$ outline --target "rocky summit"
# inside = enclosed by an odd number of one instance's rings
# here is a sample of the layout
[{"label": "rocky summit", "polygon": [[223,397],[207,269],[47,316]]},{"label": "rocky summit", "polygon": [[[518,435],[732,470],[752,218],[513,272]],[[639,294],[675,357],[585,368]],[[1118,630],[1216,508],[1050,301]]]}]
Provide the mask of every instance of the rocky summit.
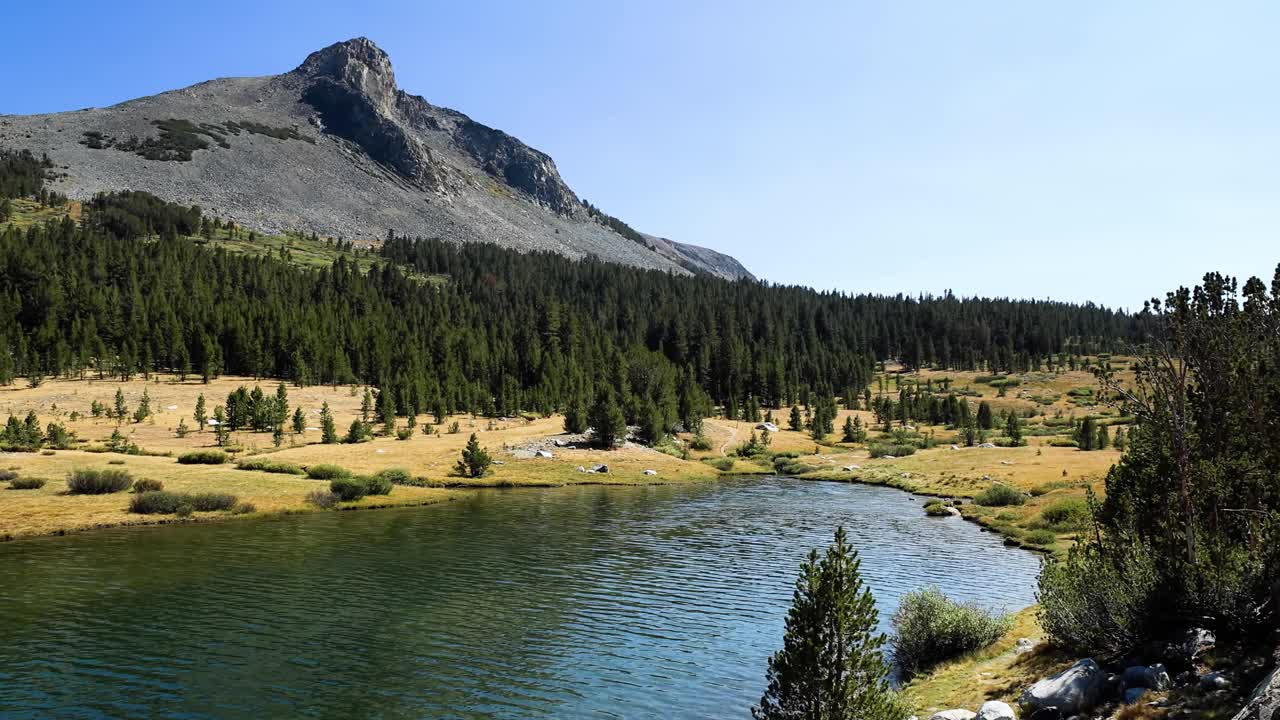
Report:
[{"label": "rocky summit", "polygon": [[292,72],[266,77],[218,79],[105,108],[29,116],[0,116],[0,146],[47,154],[59,170],[54,189],[78,200],[109,190],[144,190],[171,201],[195,205],[264,232],[301,231],[358,241],[377,241],[389,232],[468,241],[487,241],[522,250],[548,250],[574,257],[592,255],[619,263],[678,272],[705,273],[731,279],[753,277],[736,259],[711,250],[644,234],[580,200],[560,176],[552,158],[505,133],[399,89],[389,57],[369,39],[357,38],[313,52]]}]

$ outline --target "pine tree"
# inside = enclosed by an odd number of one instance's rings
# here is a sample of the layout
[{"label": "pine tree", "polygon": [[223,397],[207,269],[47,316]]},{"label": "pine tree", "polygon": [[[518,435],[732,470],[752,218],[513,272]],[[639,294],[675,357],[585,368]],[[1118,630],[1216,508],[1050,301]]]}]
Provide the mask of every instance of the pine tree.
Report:
[{"label": "pine tree", "polygon": [[1124,427],[1117,427],[1115,431],[1113,443],[1114,448],[1122,453],[1125,450],[1127,442],[1127,435]]},{"label": "pine tree", "polygon": [[1098,425],[1097,434],[1095,445],[1096,449],[1100,450],[1104,450],[1108,447],[1110,440],[1107,427],[1106,426]]},{"label": "pine tree", "polygon": [[590,425],[595,443],[600,446],[607,449],[612,448],[622,440],[626,432],[626,419],[621,409],[610,392],[604,391],[600,395],[591,410],[589,416]]},{"label": "pine tree", "polygon": [[197,399],[193,414],[193,418],[197,425],[202,433],[207,425],[206,402],[204,395],[200,394]]},{"label": "pine tree", "polygon": [[875,631],[878,621],[874,599],[861,580],[859,554],[848,545],[844,528],[837,528],[834,542],[822,558],[813,550],[801,567],[787,621],[782,649],[771,657],[767,674],[768,688],[752,714],[756,720],[900,720],[908,715],[888,685],[888,667],[881,651],[887,639]]},{"label": "pine tree", "polygon": [[230,429],[226,421],[226,415],[221,405],[214,408],[215,432],[215,436],[216,444],[221,447],[226,445],[229,437]]},{"label": "pine tree", "polygon": [[1010,411],[1007,415],[1005,431],[1005,435],[1009,438],[1011,445],[1015,446],[1019,446],[1023,444],[1021,424],[1015,411]]},{"label": "pine tree", "polygon": [[1095,449],[1095,444],[1097,441],[1097,431],[1098,427],[1095,418],[1087,415],[1077,428],[1076,435],[1077,445],[1081,451],[1091,451]]},{"label": "pine tree", "polygon": [[789,427],[790,430],[798,432],[803,432],[804,428],[804,423],[799,406],[793,405],[790,410]]},{"label": "pine tree", "polygon": [[370,415],[373,409],[373,404],[371,391],[367,386],[364,389],[360,410],[361,414],[361,422],[369,422]]},{"label": "pine tree", "polygon": [[135,423],[141,423],[151,415],[149,391],[145,387],[139,405],[134,414],[133,419]]},{"label": "pine tree", "polygon": [[584,408],[580,397],[575,395],[570,401],[565,411],[565,416],[563,425],[565,432],[573,434],[580,434],[586,432],[589,426],[586,409]]},{"label": "pine tree", "polygon": [[277,386],[273,411],[273,426],[278,427],[282,427],[289,415],[288,391],[284,382],[280,382]]},{"label": "pine tree", "polygon": [[305,414],[302,408],[300,406],[295,409],[292,418],[292,429],[295,434],[302,434],[305,430]]},{"label": "pine tree", "polygon": [[113,408],[114,410],[114,416],[118,424],[127,416],[127,408],[122,390],[118,388],[115,395]]},{"label": "pine tree", "polygon": [[977,425],[980,430],[991,430],[994,426],[994,420],[991,407],[987,401],[980,402],[977,414]]},{"label": "pine tree", "polygon": [[484,476],[492,464],[491,456],[479,445],[477,434],[472,433],[466,446],[461,453],[461,457],[455,466],[455,472],[464,477],[478,478]]},{"label": "pine tree", "polygon": [[321,413],[322,444],[333,444],[338,442],[335,423],[334,419],[327,402],[322,404]]}]

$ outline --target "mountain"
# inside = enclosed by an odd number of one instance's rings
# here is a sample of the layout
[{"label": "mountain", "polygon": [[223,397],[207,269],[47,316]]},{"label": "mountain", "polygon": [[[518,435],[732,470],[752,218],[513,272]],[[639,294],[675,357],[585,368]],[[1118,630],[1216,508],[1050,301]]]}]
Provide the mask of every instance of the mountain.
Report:
[{"label": "mountain", "polygon": [[53,189],[80,200],[108,190],[144,190],[181,204],[198,204],[210,212],[264,232],[298,230],[358,241],[381,240],[387,231],[464,241],[488,241],[520,250],[551,250],[574,258],[589,255],[640,267],[709,274],[732,279],[753,277],[737,260],[708,249],[647,236],[580,200],[560,176],[552,158],[505,133],[399,89],[389,57],[367,38],[357,38],[313,52],[292,72],[266,77],[218,79],[104,108],[40,115],[0,116],[0,146],[48,154],[60,172]]}]

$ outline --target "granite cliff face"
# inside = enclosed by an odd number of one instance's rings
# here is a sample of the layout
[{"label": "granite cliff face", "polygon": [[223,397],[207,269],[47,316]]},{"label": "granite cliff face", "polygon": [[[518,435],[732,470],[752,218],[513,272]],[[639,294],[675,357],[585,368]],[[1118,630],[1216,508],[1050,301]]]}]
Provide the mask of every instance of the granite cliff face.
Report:
[{"label": "granite cliff face", "polygon": [[0,116],[0,145],[47,153],[64,174],[54,188],[77,199],[102,190],[141,189],[183,204],[198,204],[215,213],[262,231],[301,230],[358,241],[377,241],[389,231],[467,241],[488,241],[523,250],[552,250],[575,258],[589,255],[636,266],[733,278],[752,277],[735,259],[707,249],[644,235],[645,243],[619,233],[590,212],[560,176],[552,158],[509,135],[399,89],[389,56],[368,39],[357,38],[313,52],[294,70],[277,76],[218,79],[105,108],[33,116]]}]

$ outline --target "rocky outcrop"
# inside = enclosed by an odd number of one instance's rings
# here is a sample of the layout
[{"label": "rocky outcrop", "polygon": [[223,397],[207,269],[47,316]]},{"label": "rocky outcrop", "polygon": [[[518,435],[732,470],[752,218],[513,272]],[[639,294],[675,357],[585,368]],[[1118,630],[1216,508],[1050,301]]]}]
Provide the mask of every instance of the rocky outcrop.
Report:
[{"label": "rocky outcrop", "polygon": [[1280,668],[1277,668],[1259,683],[1246,704],[1232,720],[1280,720]]},{"label": "rocky outcrop", "polygon": [[[0,116],[0,146],[47,154],[60,169],[54,189],[76,199],[87,199],[97,192],[124,189],[143,190],[185,205],[195,204],[249,228],[275,233],[293,230],[374,243],[391,230],[404,234],[494,243],[522,251],[553,251],[575,258],[590,257],[677,273],[704,273],[733,279],[751,276],[733,259],[704,248],[665,241],[661,244],[635,241],[592,215],[560,176],[552,158],[509,135],[399,89],[389,56],[367,38],[356,38],[313,52],[291,72],[267,77],[218,79],[105,108],[32,116]],[[133,152],[149,143],[165,145],[165,133],[185,132],[183,152]]]},{"label": "rocky outcrop", "polygon": [[1093,659],[1084,659],[1054,676],[1036,682],[1023,693],[1019,702],[1028,713],[1055,707],[1063,716],[1070,716],[1093,708],[1102,697],[1107,684],[1107,675]]}]

